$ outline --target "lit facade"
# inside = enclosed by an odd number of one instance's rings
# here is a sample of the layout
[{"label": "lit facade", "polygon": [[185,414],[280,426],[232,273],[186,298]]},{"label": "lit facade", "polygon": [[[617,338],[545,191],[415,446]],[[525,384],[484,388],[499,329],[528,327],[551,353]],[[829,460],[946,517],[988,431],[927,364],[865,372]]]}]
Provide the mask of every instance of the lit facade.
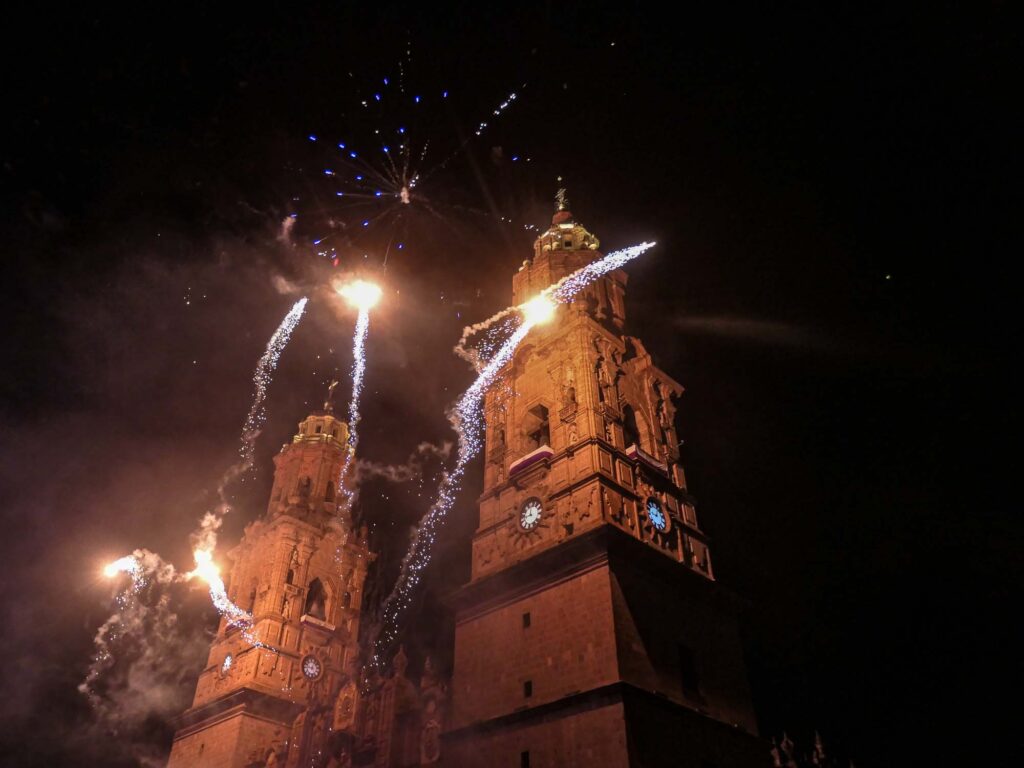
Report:
[{"label": "lit facade", "polygon": [[[758,739],[736,623],[734,598],[715,583],[710,550],[680,463],[673,405],[683,388],[655,365],[640,339],[624,335],[626,274],[620,270],[598,280],[557,312],[552,321],[533,329],[486,398],[485,486],[479,501],[479,525],[472,542],[472,580],[455,595],[456,631],[451,717],[444,739],[443,761],[450,766],[664,766],[761,765],[767,757]],[[597,239],[576,222],[562,199],[549,229],[536,240],[534,254],[513,277],[513,303],[522,304],[559,279],[601,256]]]},{"label": "lit facade", "polygon": [[332,733],[336,742],[354,725],[355,679],[358,666],[358,636],[363,585],[372,554],[368,551],[365,532],[353,531],[336,488],[347,449],[348,427],[327,408],[301,421],[297,435],[276,455],[274,483],[266,515],[247,527],[241,543],[232,551],[228,593],[234,603],[254,616],[253,636],[266,648],[251,644],[222,619],[199,680],[192,707],[180,717],[168,765],[173,768],[297,765],[325,750]]}]

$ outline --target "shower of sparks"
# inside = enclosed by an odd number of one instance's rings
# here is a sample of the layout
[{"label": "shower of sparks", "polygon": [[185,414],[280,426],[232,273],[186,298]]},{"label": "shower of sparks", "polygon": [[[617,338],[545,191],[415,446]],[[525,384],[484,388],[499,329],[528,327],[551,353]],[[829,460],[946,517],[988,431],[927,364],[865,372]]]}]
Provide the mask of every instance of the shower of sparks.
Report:
[{"label": "shower of sparks", "polygon": [[259,360],[253,375],[254,387],[254,399],[243,427],[240,448],[241,466],[237,474],[244,473],[253,466],[255,441],[266,421],[266,413],[264,405],[268,389],[281,354],[288,343],[292,333],[302,317],[308,299],[303,297],[294,304],[268,342],[264,353]]},{"label": "shower of sparks", "polygon": [[[477,324],[465,327],[461,336],[454,349],[455,354],[469,363],[478,374],[485,364],[501,346],[504,340],[513,332],[520,322],[520,318],[516,308],[510,307]],[[469,340],[479,334],[483,334],[473,345],[469,345]]]},{"label": "shower of sparks", "polygon": [[270,648],[258,640],[253,633],[252,616],[234,605],[228,597],[212,556],[216,546],[217,534],[224,517],[230,510],[225,494],[227,484],[253,467],[255,442],[266,420],[264,402],[278,362],[304,312],[308,299],[304,296],[293,305],[269,340],[264,353],[258,361],[253,377],[255,395],[242,431],[240,461],[225,472],[218,486],[218,492],[221,502],[215,511],[207,512],[202,519],[198,531],[193,534],[196,567],[186,578],[201,577],[208,583],[211,598],[215,608],[228,623],[239,628],[243,637],[252,645],[265,648]]},{"label": "shower of sparks", "polygon": [[344,499],[343,507],[346,513],[350,513],[354,498],[354,492],[346,481],[358,446],[358,427],[361,417],[360,408],[366,364],[365,344],[369,326],[369,312],[379,301],[382,291],[376,284],[359,280],[338,288],[337,292],[358,310],[357,320],[353,340],[352,388],[348,411],[348,444],[336,485]]},{"label": "shower of sparks", "polygon": [[565,303],[570,301],[582,290],[598,278],[623,266],[656,245],[654,242],[646,242],[613,252],[565,277],[543,292],[557,303]]},{"label": "shower of sparks", "polygon": [[212,602],[217,610],[230,626],[239,628],[241,635],[250,645],[270,650],[277,650],[257,639],[255,634],[253,616],[236,605],[229,598],[218,568],[214,562],[210,550],[197,549],[193,552],[196,565],[195,569],[185,575],[188,579],[199,577],[207,583]]},{"label": "shower of sparks", "polygon": [[133,583],[133,588],[138,589],[144,582],[144,574],[140,563],[134,555],[128,555],[110,563],[104,567],[103,572],[107,578],[113,578],[121,573],[131,574]]},{"label": "shower of sparks", "polygon": [[[107,564],[103,569],[103,575],[112,580],[122,573],[131,576],[131,585],[117,595],[116,602],[121,612],[129,608],[133,599],[155,578],[160,584],[168,584],[198,576],[207,581],[213,605],[231,626],[240,627],[242,636],[251,644],[263,648],[271,648],[254,637],[252,616],[233,604],[228,597],[212,556],[223,517],[230,509],[225,496],[225,486],[253,467],[255,442],[266,420],[264,404],[272,377],[281,355],[304,312],[308,299],[303,297],[294,304],[271,337],[256,367],[253,377],[255,394],[242,431],[240,453],[240,461],[228,468],[221,478],[218,487],[220,502],[215,511],[207,512],[202,519],[198,530],[194,533],[196,569],[182,577],[156,554],[141,549]],[[82,690],[95,701],[95,695],[90,692],[93,684],[112,661],[107,647],[108,639],[116,633],[120,617],[116,614],[105,623],[95,638],[98,649]]]},{"label": "shower of sparks", "polygon": [[[436,499],[415,530],[395,586],[384,602],[382,631],[375,644],[372,662],[374,667],[379,668],[385,655],[397,638],[402,615],[409,606],[431,558],[434,542],[446,517],[452,508],[468,463],[482,447],[484,430],[483,401],[486,392],[500,378],[500,374],[532,327],[553,317],[555,305],[572,301],[578,293],[600,277],[621,267],[655,245],[652,241],[613,252],[565,277],[520,307],[499,312],[489,320],[474,327],[477,331],[485,331],[495,323],[514,328],[500,346],[485,361],[477,355],[474,364],[478,371],[478,377],[457,402],[448,417],[459,439],[457,459],[453,469],[443,475]],[[469,335],[464,333],[460,347]],[[518,323],[510,322],[510,318],[516,318]]]},{"label": "shower of sparks", "polygon": [[534,325],[546,323],[551,320],[554,315],[556,308],[556,304],[549,298],[545,295],[541,294],[522,305],[521,309],[526,320]]},{"label": "shower of sparks", "polygon": [[[501,115],[517,98],[517,94],[513,91],[497,108],[493,110],[493,115],[497,117]],[[475,131],[475,136],[480,136],[485,131],[489,123],[481,121]]]},{"label": "shower of sparks", "polygon": [[360,407],[365,369],[365,341],[368,334],[369,320],[369,309],[359,309],[353,343],[352,387],[348,411],[348,442],[336,485],[344,501],[343,510],[350,515],[355,495],[347,480],[358,445],[358,424],[361,418]]},{"label": "shower of sparks", "polygon": [[116,648],[125,637],[141,639],[146,626],[144,616],[152,610],[166,615],[168,600],[166,593],[156,600],[145,600],[145,589],[151,585],[156,589],[163,589],[182,580],[171,564],[163,561],[157,554],[141,548],[106,565],[102,570],[104,576],[112,581],[123,575],[130,576],[130,584],[119,591],[114,599],[116,610],[100,627],[93,639],[95,649],[84,680],[78,687],[79,692],[86,696],[95,711],[109,713],[110,703],[103,693],[104,681],[117,664],[120,653]]}]

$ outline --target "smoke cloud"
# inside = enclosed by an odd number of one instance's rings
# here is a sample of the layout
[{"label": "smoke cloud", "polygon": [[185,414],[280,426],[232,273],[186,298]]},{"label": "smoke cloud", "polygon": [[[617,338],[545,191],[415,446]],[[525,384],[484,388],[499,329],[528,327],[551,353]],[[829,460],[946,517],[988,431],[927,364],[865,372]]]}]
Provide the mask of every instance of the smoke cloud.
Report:
[{"label": "smoke cloud", "polygon": [[114,577],[131,581],[114,597],[115,611],[99,628],[94,638],[95,651],[88,671],[78,690],[89,701],[95,720],[80,736],[91,736],[113,744],[123,757],[147,768],[164,765],[166,753],[153,743],[153,728],[166,727],[167,720],[188,706],[195,661],[201,657],[211,638],[208,630],[179,616],[189,591],[185,578],[153,552],[140,548],[133,553],[135,566]]},{"label": "smoke cloud", "polygon": [[392,465],[373,462],[366,460],[358,460],[356,466],[356,478],[358,483],[376,479],[381,479],[395,483],[404,483],[423,478],[425,469],[429,461],[433,459],[444,461],[449,458],[454,443],[450,441],[446,441],[438,445],[427,442],[420,443],[404,464]]}]

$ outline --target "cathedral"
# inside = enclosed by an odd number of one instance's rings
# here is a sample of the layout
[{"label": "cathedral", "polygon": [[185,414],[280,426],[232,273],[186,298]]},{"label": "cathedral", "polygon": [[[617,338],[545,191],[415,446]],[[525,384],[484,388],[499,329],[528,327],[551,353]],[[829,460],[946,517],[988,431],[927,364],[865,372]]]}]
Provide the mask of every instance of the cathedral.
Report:
[{"label": "cathedral", "polygon": [[[193,704],[178,720],[169,767],[317,766],[550,768],[569,766],[713,767],[770,765],[768,746],[758,738],[738,633],[736,598],[715,581],[711,553],[681,466],[674,413],[683,386],[655,365],[640,339],[626,335],[626,275],[621,269],[597,280],[530,333],[485,398],[486,439],[478,525],[472,540],[470,581],[446,597],[455,626],[453,677],[442,680],[428,659],[419,681],[407,677],[408,659],[400,648],[385,674],[362,674],[367,651],[358,644],[363,585],[373,555],[365,532],[346,517],[345,488],[335,488],[345,457],[348,430],[327,405],[302,421],[292,442],[280,449],[267,515],[249,526],[233,553],[228,594],[255,619],[249,640],[222,621],[197,687]],[[558,280],[601,257],[598,239],[575,220],[562,194],[552,221],[512,280],[512,304],[521,305]]]}]

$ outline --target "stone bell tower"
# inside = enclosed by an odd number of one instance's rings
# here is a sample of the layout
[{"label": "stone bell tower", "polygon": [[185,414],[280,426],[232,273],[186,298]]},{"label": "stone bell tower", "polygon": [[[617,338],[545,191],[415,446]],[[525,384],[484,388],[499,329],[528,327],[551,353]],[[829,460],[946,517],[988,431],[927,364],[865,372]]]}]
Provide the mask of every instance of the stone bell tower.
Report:
[{"label": "stone bell tower", "polygon": [[230,600],[253,615],[253,629],[245,633],[222,620],[199,679],[192,707],[180,717],[169,761],[169,767],[310,766],[330,741],[333,749],[353,722],[352,712],[332,713],[341,692],[353,689],[358,652],[357,642],[364,578],[374,556],[367,548],[365,531],[354,532],[338,483],[348,447],[348,426],[334,415],[329,403],[300,423],[297,435],[275,455],[275,477],[266,515],[246,528],[242,541],[229,555],[232,564],[226,582]]},{"label": "stone bell tower", "polygon": [[[674,404],[684,388],[655,365],[640,339],[624,335],[626,274],[620,270],[603,277],[558,310],[552,322],[533,329],[486,398],[485,480],[473,544],[471,581],[454,596],[456,631],[451,725],[445,735],[444,761],[451,766],[722,766],[762,764],[765,752],[758,741],[735,618],[735,600],[715,582],[708,545],[679,460]],[[550,228],[535,241],[534,254],[513,277],[513,303],[521,304],[569,273],[601,257],[598,240],[573,218],[562,190]]]}]

